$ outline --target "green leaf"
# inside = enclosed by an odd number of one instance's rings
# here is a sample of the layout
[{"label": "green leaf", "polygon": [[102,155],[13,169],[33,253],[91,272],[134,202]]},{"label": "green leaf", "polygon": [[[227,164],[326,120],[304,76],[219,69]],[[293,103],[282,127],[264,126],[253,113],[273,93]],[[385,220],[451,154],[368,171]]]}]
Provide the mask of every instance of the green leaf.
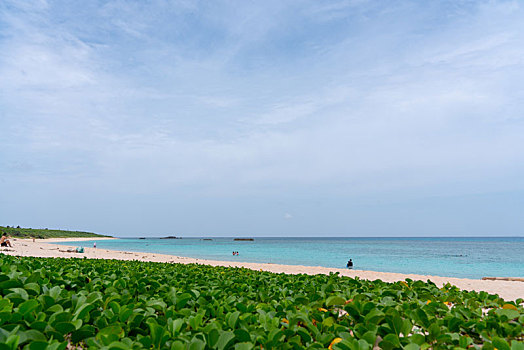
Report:
[{"label": "green leaf", "polygon": [[432,323],[428,329],[429,332],[428,339],[433,340],[434,340],[441,334],[441,330],[438,324],[436,323]]},{"label": "green leaf", "polygon": [[511,350],[509,344],[503,339],[499,337],[494,337],[492,340],[492,342],[493,346],[500,350]]},{"label": "green leaf", "polygon": [[214,328],[207,332],[207,336],[208,340],[207,342],[210,347],[214,348],[218,341],[220,334],[218,330]]},{"label": "green leaf", "polygon": [[187,293],[183,293],[183,294],[177,296],[176,299],[176,308],[179,309],[183,308],[187,303],[188,301],[192,299],[192,298],[191,294]]},{"label": "green leaf", "polygon": [[65,350],[67,345],[65,342],[61,343],[56,340],[54,340],[50,342],[47,347],[46,350]]},{"label": "green leaf", "polygon": [[415,321],[419,322],[417,323],[427,328],[430,324],[429,320],[428,315],[422,308],[417,308],[419,309],[415,310]]},{"label": "green leaf", "polygon": [[99,340],[105,345],[107,346],[111,343],[119,340],[124,335],[124,331],[120,326],[112,325],[113,326],[109,326],[105,327],[98,332],[95,337]]},{"label": "green leaf", "polygon": [[166,303],[161,300],[149,300],[146,305],[153,308],[158,311],[163,311],[167,307]]},{"label": "green leaf", "polygon": [[372,309],[364,318],[364,321],[367,323],[377,324],[384,318],[385,314],[381,311],[379,309],[375,308],[376,309]]},{"label": "green leaf", "polygon": [[361,338],[367,341],[367,343],[371,344],[375,344],[376,338],[377,338],[376,333],[377,332],[371,331],[367,331],[367,332],[363,334]]},{"label": "green leaf", "polygon": [[91,325],[84,325],[79,329],[73,332],[72,331],[71,338],[72,342],[76,344],[77,343],[87,338],[92,337],[95,335],[96,329]]},{"label": "green leaf", "polygon": [[194,337],[189,344],[188,350],[204,350],[206,346],[206,343],[200,339],[195,337]]},{"label": "green leaf", "polygon": [[524,343],[516,340],[512,340],[511,345],[511,350],[524,350]]},{"label": "green leaf", "polygon": [[386,321],[391,328],[397,336],[401,333],[403,325],[403,321],[401,317],[397,314],[393,315],[386,315]]},{"label": "green leaf", "polygon": [[297,333],[301,338],[304,343],[308,343],[312,341],[311,335],[309,334],[307,330],[303,328],[299,328],[297,331]]},{"label": "green leaf", "polygon": [[372,347],[368,342],[363,339],[359,339],[361,340],[358,340],[358,346],[359,350],[368,350],[372,348]]},{"label": "green leaf", "polygon": [[401,347],[399,337],[395,334],[387,334],[380,343],[379,346],[383,349],[387,349],[385,350],[399,348]]},{"label": "green leaf", "polygon": [[30,299],[20,304],[19,308],[19,312],[23,315],[25,315],[33,311],[40,305],[38,301],[35,299]]},{"label": "green leaf", "polygon": [[[120,310],[121,308],[119,303],[113,300],[114,301],[112,301],[108,303],[108,307],[116,314],[120,314]],[[148,301],[148,306],[151,306],[149,302]]]},{"label": "green leaf", "polygon": [[421,345],[425,343],[425,339],[424,335],[420,334],[413,334],[413,335],[409,337],[410,342],[413,343],[418,344],[416,345]]},{"label": "green leaf", "polygon": [[[26,282],[23,287],[27,292],[28,290],[28,294],[35,296],[39,294],[40,294],[41,290],[40,286],[36,283],[28,283]],[[32,293],[29,293],[30,292]]]},{"label": "green leaf", "polygon": [[243,329],[236,329],[234,332],[234,333],[236,337],[237,341],[242,342],[250,342],[251,340],[251,338],[250,333]]},{"label": "green leaf", "polygon": [[58,286],[53,286],[49,291],[49,295],[52,299],[56,301],[59,296],[61,293],[62,289]]},{"label": "green leaf", "polygon": [[13,303],[11,302],[7,299],[0,299],[0,313],[4,312],[8,312],[10,313],[12,309]]},{"label": "green leaf", "polygon": [[193,317],[192,316],[189,320],[189,323],[192,329],[196,330],[199,329],[202,323],[204,314],[199,313]]},{"label": "green leaf", "polygon": [[71,315],[69,312],[65,311],[60,311],[62,312],[57,312],[52,315],[51,316],[49,319],[49,323],[53,325],[56,323],[61,322],[66,322],[70,320],[71,319]]},{"label": "green leaf", "polygon": [[111,342],[107,347],[108,350],[118,349],[125,350],[129,350],[130,348],[131,347],[127,344],[123,343],[119,341],[113,341],[115,342]]},{"label": "green leaf", "polygon": [[19,287],[23,287],[23,284],[18,280],[12,279],[11,279],[4,281],[0,282],[0,290],[4,290]]},{"label": "green leaf", "polygon": [[227,320],[227,324],[233,329],[235,329],[240,313],[239,311],[236,311],[228,315]]},{"label": "green leaf", "polygon": [[173,342],[171,346],[171,350],[187,350],[187,348],[185,344],[178,340],[177,340]]},{"label": "green leaf", "polygon": [[[349,339],[344,339],[340,342],[335,344],[330,347],[334,350],[360,350],[360,344],[350,337]],[[368,348],[369,350],[369,345]]]},{"label": "green leaf", "polygon": [[235,350],[252,350],[254,346],[252,343],[244,342],[243,343],[239,343],[235,344]]},{"label": "green leaf", "polygon": [[401,333],[402,333],[404,337],[406,337],[412,332],[413,326],[413,325],[409,319],[404,319],[402,322]]},{"label": "green leaf", "polygon": [[122,327],[115,325],[110,325],[112,326],[108,326],[98,331],[97,335],[116,335],[119,337],[123,336],[124,335],[124,331],[122,328]]},{"label": "green leaf", "polygon": [[74,325],[75,329],[76,330],[77,330],[83,325],[83,321],[81,320],[77,320],[70,322]]},{"label": "green leaf", "polygon": [[127,308],[129,309],[122,308],[119,315],[119,318],[121,322],[126,322],[133,313],[133,309],[131,308]]},{"label": "green leaf", "polygon": [[519,315],[520,315],[518,311],[511,309],[496,309],[495,312],[497,315],[502,316],[506,316],[509,320],[514,319],[519,317]]},{"label": "green leaf", "polygon": [[139,342],[144,346],[142,347],[148,348],[148,349],[152,347],[152,342],[150,337],[148,336],[139,336],[138,338]]},{"label": "green leaf", "polygon": [[333,317],[328,317],[324,319],[322,323],[323,327],[329,327],[333,325],[334,323],[335,325],[335,321]]},{"label": "green leaf", "polygon": [[221,333],[217,342],[216,347],[218,350],[222,350],[225,349],[230,346],[230,345],[235,337],[234,333],[230,331],[225,331]]},{"label": "green leaf", "polygon": [[48,346],[49,345],[47,341],[34,341],[30,343],[28,349],[31,350],[47,350]]},{"label": "green leaf", "polygon": [[70,322],[59,322],[55,324],[54,327],[57,331],[63,335],[64,335],[68,334],[72,332],[77,329],[76,328],[75,325]]},{"label": "green leaf", "polygon": [[40,321],[36,321],[30,324],[30,326],[31,329],[40,330],[38,331],[44,332],[47,327],[48,327],[48,323],[46,322]]},{"label": "green leaf", "polygon": [[17,349],[17,348],[19,344],[20,336],[16,334],[11,334],[7,339],[5,343],[5,345],[7,345],[9,349],[13,350]]},{"label": "green leaf", "polygon": [[4,297],[11,299],[18,298],[24,299],[22,300],[27,300],[29,299],[29,295],[25,289],[21,288],[10,288],[10,291],[13,292],[8,294]]},{"label": "green leaf", "polygon": [[19,344],[23,344],[29,342],[31,343],[36,341],[40,341],[44,342],[47,341],[47,340],[43,333],[37,330],[30,329],[25,331],[20,331],[16,334],[20,335]]},{"label": "green leaf", "polygon": [[278,329],[274,329],[269,333],[268,338],[269,339],[273,342],[276,343],[280,343],[285,336],[284,332],[282,330]]},{"label": "green leaf", "polygon": [[182,319],[177,319],[175,320],[170,320],[168,323],[168,328],[172,336],[175,337],[177,336],[181,329],[184,324],[184,320]]},{"label": "green leaf", "polygon": [[42,277],[40,273],[41,272],[33,272],[25,281],[26,285],[30,283],[34,283],[39,281]]},{"label": "green leaf", "polygon": [[150,318],[151,319],[148,319],[146,323],[148,324],[150,330],[151,340],[154,347],[158,349],[162,347],[167,339],[168,335],[166,330],[165,327],[163,327],[157,324],[157,323],[154,319]]},{"label": "green leaf", "polygon": [[459,346],[462,348],[466,348],[470,345],[473,344],[473,340],[468,336],[461,336],[459,339]]},{"label": "green leaf", "polygon": [[343,298],[339,296],[330,296],[326,301],[326,306],[343,305],[345,304],[346,300]]}]

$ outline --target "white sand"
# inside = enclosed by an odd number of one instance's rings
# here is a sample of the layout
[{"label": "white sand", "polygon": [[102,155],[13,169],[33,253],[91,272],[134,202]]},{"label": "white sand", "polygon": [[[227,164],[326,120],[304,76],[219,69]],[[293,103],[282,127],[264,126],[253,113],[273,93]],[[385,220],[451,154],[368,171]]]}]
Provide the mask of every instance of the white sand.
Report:
[{"label": "white sand", "polygon": [[[77,238],[55,238],[39,239],[35,239],[36,242],[48,243],[61,242],[66,242],[73,241],[71,242],[86,241],[95,241],[110,240],[114,240],[118,238],[110,237],[79,237]],[[28,240],[22,239],[20,240],[24,241]]]},{"label": "white sand", "polygon": [[[515,300],[519,298],[524,298],[524,282],[514,281],[503,281],[481,280],[447,277],[407,274],[342,269],[313,266],[281,265],[277,264],[249,263],[234,261],[220,261],[199,259],[152,253],[116,251],[97,248],[86,248],[84,253],[67,252],[67,249],[74,249],[76,246],[69,246],[53,244],[50,242],[59,242],[93,240],[93,238],[67,239],[38,239],[34,242],[26,239],[12,239],[13,248],[0,248],[0,253],[21,256],[48,257],[66,257],[130,260],[176,263],[196,263],[217,266],[244,267],[255,270],[261,270],[279,273],[300,274],[327,274],[338,271],[340,275],[371,280],[380,279],[387,282],[401,281],[407,278],[425,281],[430,280],[440,287],[448,282],[462,289],[468,290],[485,291],[491,294],[497,294],[506,300]],[[112,239],[114,238],[96,238],[96,240]],[[240,256],[233,259],[241,259]]]}]

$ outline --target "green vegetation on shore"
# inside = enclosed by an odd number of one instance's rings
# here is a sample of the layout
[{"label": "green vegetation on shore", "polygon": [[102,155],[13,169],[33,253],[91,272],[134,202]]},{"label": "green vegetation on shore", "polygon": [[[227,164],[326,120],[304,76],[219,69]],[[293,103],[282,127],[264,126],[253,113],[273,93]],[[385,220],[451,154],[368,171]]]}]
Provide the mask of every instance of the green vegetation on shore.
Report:
[{"label": "green vegetation on shore", "polygon": [[493,294],[462,291],[450,285],[440,288],[431,283],[410,280],[394,283],[361,280],[333,275],[285,275],[246,269],[131,261],[20,257],[2,256],[0,262],[0,349],[58,349],[73,348],[112,349],[278,349],[372,349],[375,344],[384,349],[439,349],[472,348],[515,350],[524,348],[524,310],[521,299],[509,303]]},{"label": "green vegetation on shore", "polygon": [[47,229],[48,228],[42,229],[24,228],[18,227],[0,226],[0,232],[6,233],[10,236],[18,238],[37,238],[41,239],[48,238],[60,238],[93,237],[110,237],[90,232],[74,231]]}]

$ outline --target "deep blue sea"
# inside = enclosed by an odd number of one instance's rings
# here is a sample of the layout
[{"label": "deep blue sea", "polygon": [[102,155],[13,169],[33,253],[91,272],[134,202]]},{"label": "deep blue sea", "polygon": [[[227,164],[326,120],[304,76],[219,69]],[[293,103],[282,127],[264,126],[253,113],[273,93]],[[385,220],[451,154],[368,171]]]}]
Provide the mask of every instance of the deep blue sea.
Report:
[{"label": "deep blue sea", "polygon": [[[214,238],[210,241],[199,238],[167,239],[150,238],[144,239],[130,238],[111,240],[91,241],[74,243],[68,242],[64,244],[92,247],[95,241],[98,248],[130,251],[159,253],[196,258],[248,262],[273,263],[295,265],[318,266],[343,268],[350,257],[354,261],[354,269],[470,278],[481,278],[487,276],[508,277],[524,277],[524,237],[482,238],[469,238],[257,238],[253,241],[235,241],[231,238]],[[232,251],[238,251],[240,256],[232,256]]]}]

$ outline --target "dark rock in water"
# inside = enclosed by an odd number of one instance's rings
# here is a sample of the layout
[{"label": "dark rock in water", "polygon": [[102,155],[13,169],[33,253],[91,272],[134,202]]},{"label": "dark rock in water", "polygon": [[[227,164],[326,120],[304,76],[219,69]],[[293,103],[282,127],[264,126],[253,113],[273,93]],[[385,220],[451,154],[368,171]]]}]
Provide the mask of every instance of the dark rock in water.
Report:
[{"label": "dark rock in water", "polygon": [[206,239],[202,239],[205,241],[212,241],[212,239],[208,239],[210,238]]},{"label": "dark rock in water", "polygon": [[234,241],[254,241],[254,239],[252,238],[235,238]]},{"label": "dark rock in water", "polygon": [[145,238],[146,237],[141,237],[138,239],[144,240]]},{"label": "dark rock in water", "polygon": [[160,238],[161,239],[181,239],[181,237],[172,236],[169,236]]}]

